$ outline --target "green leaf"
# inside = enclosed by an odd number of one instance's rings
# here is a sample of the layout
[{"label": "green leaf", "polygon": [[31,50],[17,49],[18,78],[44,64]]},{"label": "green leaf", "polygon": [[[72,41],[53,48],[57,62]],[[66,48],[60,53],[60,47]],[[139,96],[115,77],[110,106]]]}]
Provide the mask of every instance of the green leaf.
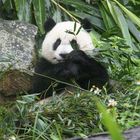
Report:
[{"label": "green leaf", "polygon": [[103,1],[102,0],[102,4],[99,4],[99,8],[101,12],[102,17],[105,25],[106,29],[109,30],[115,26],[116,25],[114,21],[114,20],[110,14],[109,16],[109,9],[108,12],[106,8],[105,10],[106,3]]},{"label": "green leaf", "polygon": [[113,117],[111,115],[106,109],[103,105],[103,104],[100,103],[98,99],[96,99],[96,101],[97,107],[102,116],[101,115],[101,120],[102,122],[108,130],[108,131],[110,134],[112,138],[112,140],[124,140],[124,139],[121,133],[120,129],[117,124]]},{"label": "green leaf", "polygon": [[133,23],[129,20],[127,20],[128,26],[130,31],[138,42],[140,42],[140,32]]},{"label": "green leaf", "polygon": [[81,25],[76,33],[77,36],[80,31],[82,27]]},{"label": "green leaf", "polygon": [[94,45],[94,46],[98,45],[98,43],[101,37],[101,35],[93,29],[92,30],[90,33],[91,39],[92,37],[92,41]]},{"label": "green leaf", "polygon": [[62,21],[61,17],[62,18],[61,12],[58,8],[54,11],[53,18],[54,20],[58,22],[61,22]]},{"label": "green leaf", "polygon": [[74,33],[76,30],[76,21],[74,24]]},{"label": "green leaf", "polygon": [[92,23],[95,27],[101,29],[99,30],[104,30],[105,32],[105,27],[102,19],[101,19],[97,17],[92,16],[88,14],[81,12],[76,11],[74,12],[69,12],[71,13],[77,17],[82,18],[80,19],[84,19],[86,17],[88,19],[90,19],[91,25]]},{"label": "green leaf", "polygon": [[30,9],[30,5],[27,0],[14,0],[15,2],[16,9],[17,11],[17,15],[19,20],[29,22],[31,17],[30,13],[31,13]]},{"label": "green leaf", "polygon": [[[78,1],[74,0],[63,0],[62,3],[68,5],[70,5],[74,7],[79,9],[80,8],[82,10],[87,10],[85,11],[89,10],[93,10],[93,7],[90,5],[84,3],[83,1],[79,0]],[[60,2],[61,2],[61,1],[60,0]]]},{"label": "green leaf", "polygon": [[68,33],[74,35],[75,35],[74,32],[67,30],[66,29],[66,33]]},{"label": "green leaf", "polygon": [[132,44],[133,44],[131,40],[131,37],[129,31],[127,22],[124,16],[119,8],[115,5],[113,6],[116,16],[117,21],[118,19],[118,24],[122,32],[124,38],[125,38],[127,45],[131,46],[132,48]]},{"label": "green leaf", "polygon": [[3,8],[7,10],[14,8],[13,7],[12,1],[10,0],[6,0],[2,3],[4,3]]},{"label": "green leaf", "polygon": [[[116,16],[114,10],[112,6],[112,4],[109,0],[105,1],[107,2],[107,5],[111,14],[117,24],[117,22]],[[105,5],[105,4],[104,3],[104,5]]]},{"label": "green leaf", "polygon": [[130,11],[117,1],[116,0],[112,0],[117,3],[120,8],[127,14],[132,21],[140,27],[140,18],[134,14]]},{"label": "green leaf", "polygon": [[45,10],[45,0],[33,0],[33,5],[35,17],[35,19],[41,33],[44,33],[44,25],[43,27],[46,18],[45,13],[46,13]]}]

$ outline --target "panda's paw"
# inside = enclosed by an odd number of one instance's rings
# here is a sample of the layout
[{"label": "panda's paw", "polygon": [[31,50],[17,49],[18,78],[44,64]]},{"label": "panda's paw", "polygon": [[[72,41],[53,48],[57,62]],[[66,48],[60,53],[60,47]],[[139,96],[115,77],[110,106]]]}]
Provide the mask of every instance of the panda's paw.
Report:
[{"label": "panda's paw", "polygon": [[68,56],[68,61],[75,63],[86,64],[89,62],[89,58],[83,51],[79,50],[75,50],[71,52]]}]

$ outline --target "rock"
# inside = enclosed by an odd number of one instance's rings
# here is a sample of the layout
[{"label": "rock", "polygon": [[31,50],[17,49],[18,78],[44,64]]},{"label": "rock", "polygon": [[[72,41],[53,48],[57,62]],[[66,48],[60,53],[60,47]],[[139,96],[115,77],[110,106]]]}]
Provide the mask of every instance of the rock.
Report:
[{"label": "rock", "polygon": [[[126,140],[140,140],[140,126],[133,128],[128,130],[123,133],[124,136]],[[110,136],[108,135],[110,134],[104,133],[98,133],[100,134],[93,135],[86,138],[79,138],[77,137],[69,139],[70,140],[111,140]]]},{"label": "rock", "polygon": [[29,91],[31,89],[32,83],[32,76],[29,74],[25,72],[23,72],[19,70],[9,70],[7,71],[3,74],[1,79],[0,80],[0,93],[4,95],[2,96],[9,96],[18,94],[18,95],[23,92]]},{"label": "rock", "polygon": [[20,93],[20,91],[28,91],[31,87],[31,77],[33,69],[33,63],[35,59],[35,53],[34,49],[35,41],[35,36],[37,33],[37,27],[28,23],[23,22],[19,21],[12,21],[4,20],[0,19],[0,94],[2,94],[2,96],[8,96],[15,95]]}]

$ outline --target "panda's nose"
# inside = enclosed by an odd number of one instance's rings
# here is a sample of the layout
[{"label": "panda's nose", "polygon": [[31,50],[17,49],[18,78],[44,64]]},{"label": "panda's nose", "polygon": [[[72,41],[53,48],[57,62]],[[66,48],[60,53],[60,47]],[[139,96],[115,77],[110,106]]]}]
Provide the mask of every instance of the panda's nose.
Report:
[{"label": "panda's nose", "polygon": [[60,54],[61,57],[65,59],[68,55],[67,53],[62,53],[64,54]]}]

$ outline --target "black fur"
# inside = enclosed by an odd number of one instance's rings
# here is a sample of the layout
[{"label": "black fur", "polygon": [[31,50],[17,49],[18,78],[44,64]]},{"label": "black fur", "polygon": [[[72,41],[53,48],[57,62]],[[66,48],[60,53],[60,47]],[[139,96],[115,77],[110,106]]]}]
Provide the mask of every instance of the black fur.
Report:
[{"label": "black fur", "polygon": [[[44,28],[46,32],[49,32],[56,24],[56,23],[53,19],[49,17],[45,23],[44,24]],[[92,28],[92,26],[88,19],[86,18],[82,20],[81,23],[82,27],[88,32],[90,32]]]},{"label": "black fur", "polygon": [[[71,53],[66,55],[64,54],[59,54],[65,59],[64,61],[57,64],[53,64],[47,60],[43,58],[40,59],[35,68],[35,74],[33,78],[33,88],[32,93],[41,92],[45,90],[47,90],[47,92],[46,96],[51,96],[54,89],[57,92],[61,91],[62,88],[63,90],[66,86],[67,85],[63,83],[58,83],[56,87],[55,85],[54,87],[55,79],[64,82],[68,83],[72,83],[72,80],[76,80],[75,81],[80,87],[85,89],[89,89],[94,85],[100,88],[102,88],[109,79],[108,73],[107,72],[105,68],[98,62],[94,59],[88,56],[82,51],[78,49],[79,46],[75,40],[71,41],[71,45],[75,48],[74,49]],[[55,25],[55,21],[51,18],[49,18],[44,25],[45,27],[46,32],[50,31]],[[91,25],[90,22],[86,19],[85,18],[82,22],[82,27],[88,31],[92,30],[91,29]],[[60,43],[62,42],[59,38],[54,44],[53,49],[55,50]],[[44,75],[45,77],[42,76]]]},{"label": "black fur", "polygon": [[61,43],[61,39],[59,38],[58,38],[53,45],[53,50],[56,50],[57,48]]},{"label": "black fur", "polygon": [[[68,55],[64,62],[59,63],[57,64],[53,64],[43,58],[42,57],[36,66],[35,71],[35,72],[41,74],[41,75],[45,75],[56,79],[61,81],[71,83],[71,79],[74,79],[77,84],[81,87],[85,89],[89,89],[94,85],[100,88],[102,88],[108,80],[109,79],[108,74],[106,70],[100,63],[86,55],[83,51],[79,50],[74,50]],[[33,91],[34,92],[40,92],[46,89],[48,90],[47,96],[53,95],[52,94],[53,88],[54,87],[50,85],[54,82],[54,80],[35,74],[34,78]],[[55,91],[60,90],[60,89],[65,87],[65,85],[60,83],[56,86]]]},{"label": "black fur", "polygon": [[48,18],[46,22],[44,24],[44,28],[46,32],[49,32],[56,24],[56,23],[52,18]]},{"label": "black fur", "polygon": [[86,18],[82,20],[81,23],[82,27],[88,32],[90,32],[92,28],[92,26],[88,19]]}]

